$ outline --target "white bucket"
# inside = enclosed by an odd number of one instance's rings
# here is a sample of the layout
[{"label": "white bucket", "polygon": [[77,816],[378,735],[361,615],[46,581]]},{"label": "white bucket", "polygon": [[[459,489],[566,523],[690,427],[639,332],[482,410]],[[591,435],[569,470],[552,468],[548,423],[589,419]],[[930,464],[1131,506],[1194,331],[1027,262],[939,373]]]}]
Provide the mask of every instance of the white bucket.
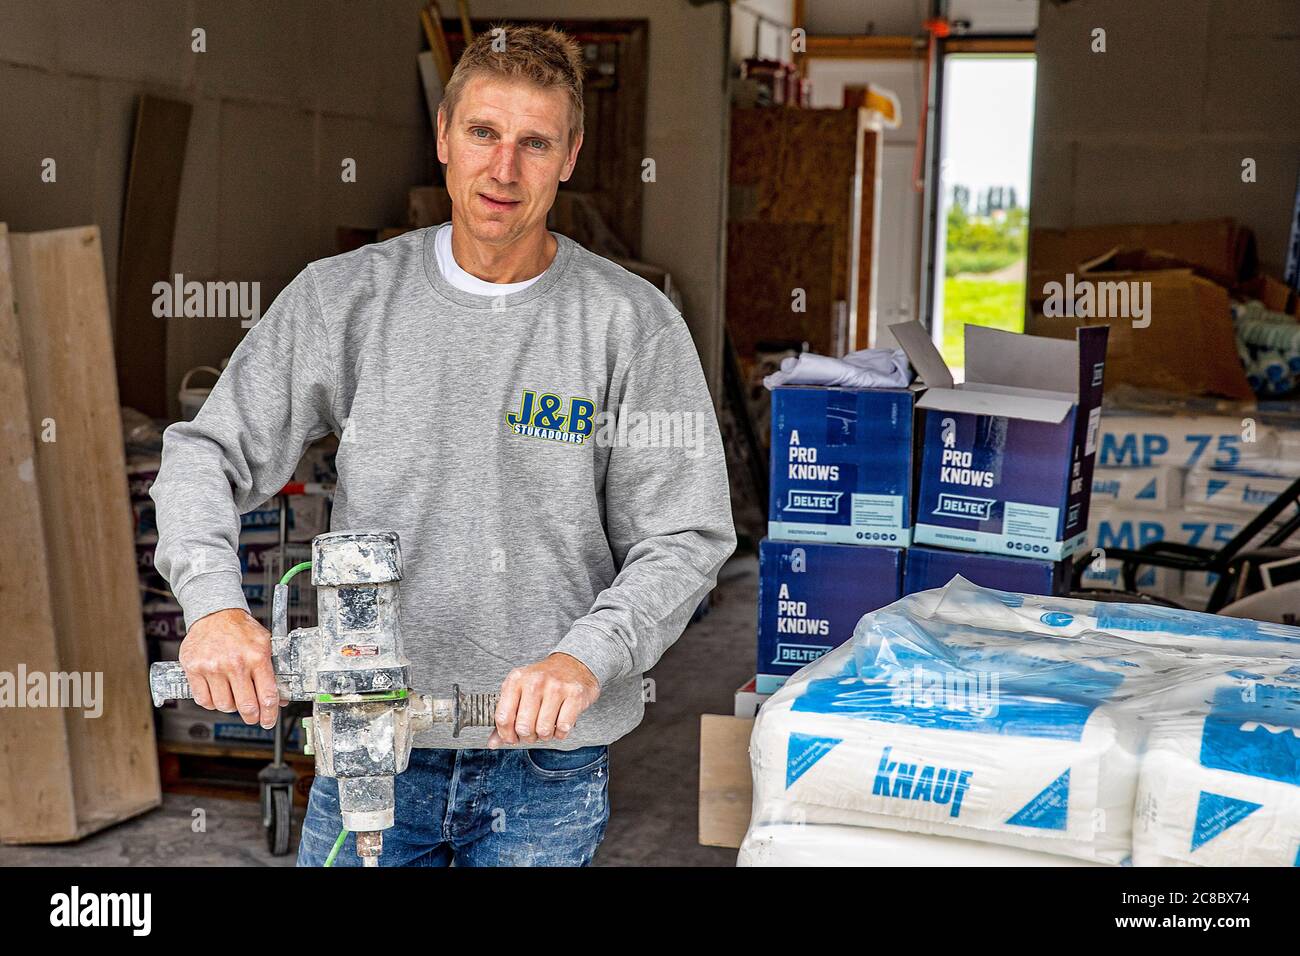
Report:
[{"label": "white bucket", "polygon": [[221,370],[211,366],[198,366],[189,370],[182,379],[178,394],[180,406],[181,420],[190,422],[194,419],[210,393],[213,386],[203,387],[190,387],[189,383],[192,376],[198,372],[209,372],[215,377],[220,377]]}]

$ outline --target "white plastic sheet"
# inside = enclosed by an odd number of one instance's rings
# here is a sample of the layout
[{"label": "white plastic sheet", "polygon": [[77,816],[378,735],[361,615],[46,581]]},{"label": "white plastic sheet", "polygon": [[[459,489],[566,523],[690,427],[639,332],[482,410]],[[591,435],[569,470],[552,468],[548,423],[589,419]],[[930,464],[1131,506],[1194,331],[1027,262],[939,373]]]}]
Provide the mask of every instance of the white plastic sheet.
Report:
[{"label": "white plastic sheet", "polygon": [[[1102,863],[1292,863],[1300,852],[1300,629],[1141,605],[1116,605],[982,590],[957,577],[944,589],[915,595],[863,617],[850,641],[801,671],[761,709],[753,734],[754,814],[746,846],[752,850],[760,832],[770,844],[782,825],[867,827],[964,839]],[[1134,828],[1140,778],[1148,798],[1136,858]],[[1198,796],[1213,781],[1219,795],[1268,808],[1245,813],[1241,805]],[[1258,847],[1265,826],[1278,846]]]}]

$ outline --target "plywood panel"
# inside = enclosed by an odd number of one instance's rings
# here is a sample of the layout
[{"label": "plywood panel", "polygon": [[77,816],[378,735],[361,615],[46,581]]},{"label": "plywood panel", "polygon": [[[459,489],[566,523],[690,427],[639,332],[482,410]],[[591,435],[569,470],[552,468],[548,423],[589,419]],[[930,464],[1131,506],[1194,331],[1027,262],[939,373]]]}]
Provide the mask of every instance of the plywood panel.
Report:
[{"label": "plywood panel", "polygon": [[[865,110],[847,109],[738,108],[731,111],[729,218],[732,222],[754,220],[772,223],[806,223],[830,226],[836,245],[831,262],[834,297],[847,303],[849,327],[868,316],[859,303],[859,254],[864,248],[869,252],[874,237],[862,228],[864,166],[862,150],[867,126]],[[873,160],[870,170],[875,177],[878,165]],[[728,286],[737,281],[729,272]]]},{"label": "plywood panel", "polygon": [[[808,342],[811,350],[823,354],[836,353],[834,317],[835,288],[833,263],[840,248],[834,227],[807,223],[774,223],[750,221],[732,222],[728,226],[726,315],[728,329],[738,355],[751,361],[759,341],[791,340]],[[806,311],[792,311],[794,289],[804,290]]]},{"label": "plywood panel", "polygon": [[120,420],[100,236],[96,226],[10,236],[17,313],[28,384],[29,410],[33,421],[52,423],[54,440],[35,442],[35,467],[50,575],[50,593],[60,670],[102,680],[98,717],[87,716],[84,708],[65,708],[79,834],[87,833],[159,804],[160,796]]},{"label": "plywood panel", "polygon": [[[0,632],[0,670],[17,684],[19,673],[48,673],[58,669],[58,657],[51,609],[42,520],[35,471],[35,453],[30,421],[21,337],[13,308],[13,290],[7,228],[0,222],[0,493],[5,504],[0,513],[0,570],[0,604],[5,620]],[[63,840],[76,836],[76,823],[68,743],[63,712],[57,709],[18,707],[15,700],[0,708],[0,842]]]}]

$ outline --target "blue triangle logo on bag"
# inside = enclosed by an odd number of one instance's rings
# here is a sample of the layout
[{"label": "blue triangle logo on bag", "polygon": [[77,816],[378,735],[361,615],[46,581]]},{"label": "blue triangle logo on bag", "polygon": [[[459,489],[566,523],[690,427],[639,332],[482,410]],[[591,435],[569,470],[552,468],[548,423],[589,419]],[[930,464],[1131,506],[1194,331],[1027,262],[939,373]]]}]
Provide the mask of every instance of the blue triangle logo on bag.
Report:
[{"label": "blue triangle logo on bag", "polygon": [[1067,825],[1068,813],[1069,777],[1071,772],[1067,769],[1007,821],[1008,824],[1042,829],[1065,830]]},{"label": "blue triangle logo on bag", "polygon": [[795,733],[791,733],[788,741],[786,787],[787,789],[843,739]]},{"label": "blue triangle logo on bag", "polygon": [[1202,791],[1199,796],[1196,818],[1191,839],[1191,850],[1194,851],[1219,834],[1242,820],[1260,808],[1262,804]]}]

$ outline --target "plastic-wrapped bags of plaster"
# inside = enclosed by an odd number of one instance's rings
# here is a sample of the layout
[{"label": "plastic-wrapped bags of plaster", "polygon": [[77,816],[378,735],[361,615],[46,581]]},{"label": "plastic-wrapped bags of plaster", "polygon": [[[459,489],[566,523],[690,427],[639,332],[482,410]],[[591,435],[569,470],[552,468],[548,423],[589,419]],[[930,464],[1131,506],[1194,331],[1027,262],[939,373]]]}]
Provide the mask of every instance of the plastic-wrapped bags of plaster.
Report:
[{"label": "plastic-wrapped bags of plaster", "polygon": [[[1117,605],[982,590],[957,577],[946,588],[910,596],[862,618],[849,642],[800,671],[760,711],[751,742],[755,806],[741,861],[755,863],[774,858],[774,843],[836,838],[826,827],[867,828],[953,839],[939,855],[974,853],[957,840],[1099,863],[1239,862],[1266,863],[1300,852],[1299,737],[1300,629],[1141,605]],[[930,845],[906,840],[892,852],[896,863],[931,854]],[[1260,777],[1254,753],[1265,748],[1275,769]],[[1267,829],[1277,851],[1251,849],[1256,837]],[[1209,733],[1225,721],[1237,728],[1234,735]],[[1139,831],[1134,833],[1134,807],[1143,798]],[[1233,755],[1214,758],[1213,747]]]},{"label": "plastic-wrapped bags of plaster", "polygon": [[1072,858],[983,842],[860,826],[775,823],[756,827],[749,833],[740,851],[737,865],[743,867],[782,866],[908,867],[1060,867],[1101,865]]}]

